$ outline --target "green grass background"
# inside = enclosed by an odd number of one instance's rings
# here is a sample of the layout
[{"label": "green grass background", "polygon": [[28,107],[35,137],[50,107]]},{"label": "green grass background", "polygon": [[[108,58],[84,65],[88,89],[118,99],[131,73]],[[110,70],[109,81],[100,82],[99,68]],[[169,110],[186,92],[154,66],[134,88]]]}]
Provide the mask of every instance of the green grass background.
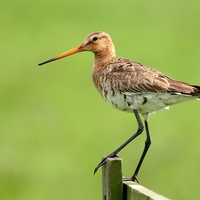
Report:
[{"label": "green grass background", "polygon": [[[91,70],[93,63],[93,53],[83,52],[38,68],[38,63],[57,55],[78,45],[89,33],[99,30],[107,32],[111,35],[116,48],[117,55],[137,61],[163,72],[176,79],[200,85],[200,1],[178,0],[161,1],[157,0],[137,1],[116,1],[112,0],[90,1],[68,1],[55,0],[46,1],[40,0],[29,1],[20,0],[16,1],[1,1],[0,14],[1,29],[0,34],[1,57],[0,62],[0,186],[0,200],[27,200],[101,199],[101,169],[94,177],[93,170],[103,156],[111,152],[134,133],[137,125],[133,115],[120,112],[111,108],[103,101],[93,85],[91,78]],[[151,116],[149,122],[153,142],[139,174],[140,183],[146,187],[170,198],[186,200],[199,198],[200,169],[200,105],[198,101],[193,101],[171,107],[170,111],[163,111]],[[145,134],[143,134],[118,155],[123,158],[123,175],[127,177],[131,176],[135,168],[144,146]]]}]

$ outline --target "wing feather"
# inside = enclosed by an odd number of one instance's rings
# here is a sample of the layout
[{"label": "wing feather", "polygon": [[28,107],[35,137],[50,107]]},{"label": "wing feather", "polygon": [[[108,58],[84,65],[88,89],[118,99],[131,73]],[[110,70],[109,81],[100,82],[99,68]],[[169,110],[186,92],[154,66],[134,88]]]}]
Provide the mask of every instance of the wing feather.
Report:
[{"label": "wing feather", "polygon": [[148,67],[139,63],[122,58],[117,57],[119,58],[118,59],[108,65],[105,69],[107,72],[104,71],[106,75],[106,77],[110,79],[112,84],[117,91],[123,92],[142,93],[146,92],[159,93],[167,93],[171,92],[174,93],[193,94],[198,93],[198,97],[199,95],[199,87],[198,89],[195,87],[189,84],[183,82],[177,81],[173,79],[154,69]]}]

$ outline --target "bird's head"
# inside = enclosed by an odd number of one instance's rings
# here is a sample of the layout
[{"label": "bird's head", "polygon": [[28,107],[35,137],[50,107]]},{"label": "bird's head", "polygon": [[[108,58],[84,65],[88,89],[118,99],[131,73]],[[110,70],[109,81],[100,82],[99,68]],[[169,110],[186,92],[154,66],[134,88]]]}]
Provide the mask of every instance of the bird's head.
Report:
[{"label": "bird's head", "polygon": [[39,63],[40,66],[49,62],[55,61],[55,60],[63,58],[74,54],[77,53],[85,51],[90,51],[94,53],[96,59],[101,59],[107,57],[111,57],[115,56],[115,49],[110,36],[106,33],[104,32],[99,31],[91,33],[87,36],[86,37],[81,44],[74,48],[60,55],[43,62]]}]

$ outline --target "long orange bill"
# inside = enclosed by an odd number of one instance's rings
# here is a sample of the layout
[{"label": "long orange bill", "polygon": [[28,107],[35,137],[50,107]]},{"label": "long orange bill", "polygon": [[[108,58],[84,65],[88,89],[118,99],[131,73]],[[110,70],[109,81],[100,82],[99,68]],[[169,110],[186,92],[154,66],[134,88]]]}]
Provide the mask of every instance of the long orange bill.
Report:
[{"label": "long orange bill", "polygon": [[42,66],[41,65],[57,60],[63,58],[67,56],[70,56],[71,55],[85,50],[85,46],[82,44],[80,44],[80,45],[68,51],[63,53],[58,56],[57,56],[45,61],[38,64],[38,65]]}]

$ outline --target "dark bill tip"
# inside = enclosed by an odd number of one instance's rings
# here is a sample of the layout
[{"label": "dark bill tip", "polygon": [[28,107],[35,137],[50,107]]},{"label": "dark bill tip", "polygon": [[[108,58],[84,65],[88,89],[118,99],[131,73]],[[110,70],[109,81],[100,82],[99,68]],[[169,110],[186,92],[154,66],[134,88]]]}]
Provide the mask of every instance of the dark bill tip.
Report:
[{"label": "dark bill tip", "polygon": [[53,61],[55,60],[55,58],[51,58],[51,59],[45,61],[38,64],[40,66]]}]

